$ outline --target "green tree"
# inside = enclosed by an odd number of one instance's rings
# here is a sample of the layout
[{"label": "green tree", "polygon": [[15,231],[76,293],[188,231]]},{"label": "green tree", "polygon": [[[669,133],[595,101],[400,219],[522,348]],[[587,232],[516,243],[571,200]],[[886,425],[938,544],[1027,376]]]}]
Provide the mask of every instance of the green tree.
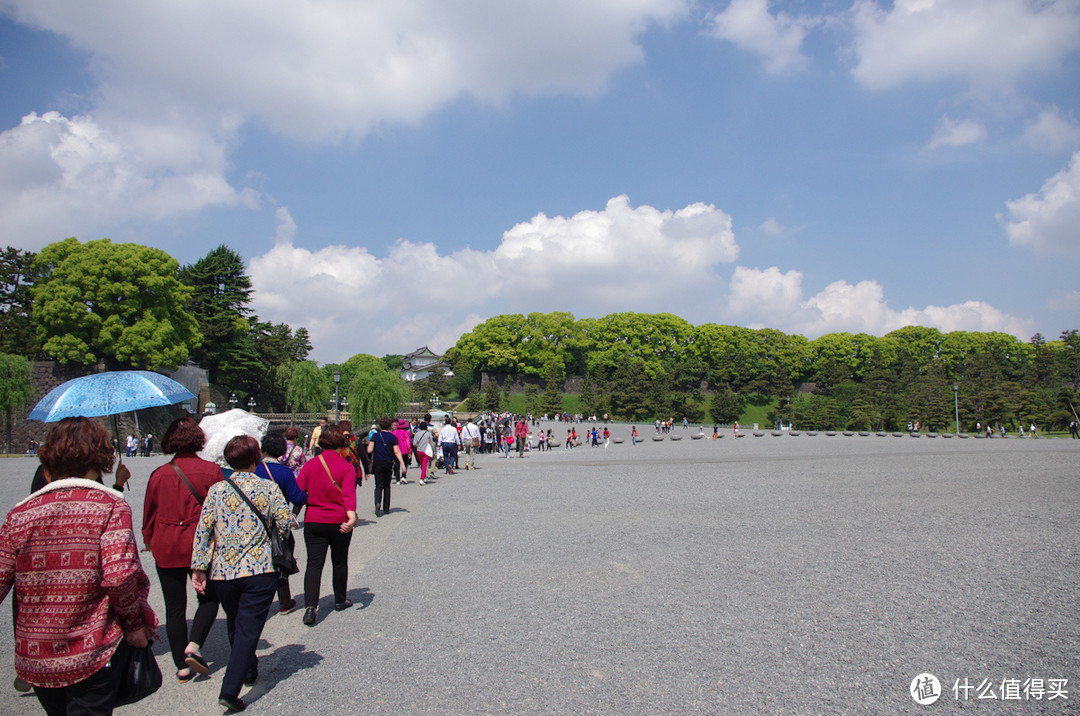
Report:
[{"label": "green tree", "polygon": [[267,367],[261,361],[251,333],[253,327],[248,320],[252,312],[249,306],[253,290],[242,260],[236,252],[221,244],[195,263],[182,268],[179,275],[184,284],[192,288],[191,309],[198,322],[203,341],[200,347],[192,352],[192,360],[210,372],[212,381],[229,389],[255,393],[258,376],[267,374]]},{"label": "green tree", "polygon": [[37,254],[8,246],[0,255],[0,351],[23,356],[29,359],[35,358],[39,350],[39,343],[32,322],[32,314],[33,302],[31,292],[31,287],[33,280],[33,264]]},{"label": "green tree", "polygon": [[524,409],[526,414],[539,414],[540,410],[540,396],[538,387],[531,383],[526,385],[523,392],[524,396]]},{"label": "green tree", "polygon": [[726,384],[717,388],[709,402],[709,413],[714,421],[720,423],[732,423],[738,420],[745,406],[743,397],[737,394],[730,386]]},{"label": "green tree", "polygon": [[497,382],[493,379],[489,379],[483,395],[482,404],[484,409],[494,411],[501,411],[503,407],[502,400],[502,395]]},{"label": "green tree", "polygon": [[177,279],[178,263],[165,252],[133,244],[114,244],[106,238],[83,244],[73,237],[45,247],[35,260],[34,267],[40,276],[31,291],[34,300],[33,321],[44,352],[63,363],[93,364],[101,360],[109,367],[174,368],[186,361],[192,348],[200,344],[198,324],[188,309],[192,291]]},{"label": "green tree", "polygon": [[0,353],[0,410],[3,414],[5,422],[6,444],[6,452],[11,453],[12,432],[15,412],[27,405],[33,394],[33,388],[30,381],[31,375],[31,364],[24,356]]},{"label": "green tree", "polygon": [[651,397],[651,380],[645,360],[637,356],[614,370],[611,388],[611,412],[614,416],[624,419],[641,420],[656,416]]},{"label": "green tree", "polygon": [[[350,369],[347,392],[350,411],[354,424],[366,423],[384,415],[395,416],[410,394],[410,388],[397,372],[390,370],[380,359],[374,358],[370,360],[357,360]],[[346,362],[347,367],[358,356],[354,356]]]},{"label": "green tree", "polygon": [[326,397],[329,393],[330,386],[325,374],[314,361],[303,360],[295,363],[281,365],[278,369],[279,381],[286,385],[286,403],[293,416],[297,412],[320,412],[325,406]]}]

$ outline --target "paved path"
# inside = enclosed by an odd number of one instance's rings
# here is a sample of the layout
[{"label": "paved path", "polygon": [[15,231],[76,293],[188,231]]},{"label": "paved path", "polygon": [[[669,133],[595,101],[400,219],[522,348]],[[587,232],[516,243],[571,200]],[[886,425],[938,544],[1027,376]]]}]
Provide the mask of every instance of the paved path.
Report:
[{"label": "paved path", "polygon": [[[333,613],[326,570],[318,624],[303,627],[300,612],[270,617],[260,651],[262,679],[244,697],[255,714],[430,714],[941,713],[969,706],[976,713],[1077,713],[1080,698],[1080,441],[814,436],[695,440],[679,428],[683,440],[644,443],[527,454],[525,459],[479,456],[479,470],[393,489],[393,513],[375,520],[369,483],[360,492],[362,518],[350,554],[350,596],[358,607]],[[227,653],[223,615],[203,651],[213,665],[209,678],[177,685],[163,643],[158,646],[166,683],[158,694],[118,714],[213,714]],[[956,700],[951,689],[957,679],[973,684],[1028,678],[1068,679],[1069,700],[1016,701]],[[10,506],[25,494],[35,463],[27,459],[0,460],[0,504]],[[917,706],[908,692],[911,680],[924,671],[937,675],[945,692],[934,706]],[[142,489],[161,457],[130,460],[136,484],[128,496],[141,520]],[[0,687],[0,714],[40,713],[35,700]],[[11,683],[11,641],[0,647],[0,685]],[[0,609],[0,632],[10,633],[10,609]],[[155,578],[153,606],[162,609]]]}]

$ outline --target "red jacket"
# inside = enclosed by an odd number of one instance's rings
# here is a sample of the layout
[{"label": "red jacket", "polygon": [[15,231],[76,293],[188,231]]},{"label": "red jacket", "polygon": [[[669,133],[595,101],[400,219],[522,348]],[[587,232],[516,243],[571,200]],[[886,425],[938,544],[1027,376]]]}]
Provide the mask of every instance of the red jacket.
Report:
[{"label": "red jacket", "polygon": [[[318,457],[310,459],[305,463],[297,477],[297,483],[308,495],[307,508],[305,514],[305,522],[325,524],[339,524],[345,522],[347,518],[346,511],[356,512],[356,473],[354,468],[334,450],[324,450]],[[333,483],[328,475],[327,468],[333,476]]]},{"label": "red jacket", "polygon": [[0,602],[14,585],[17,610],[15,625],[15,673],[32,685],[50,688],[65,687],[88,678],[104,666],[112,656],[125,633],[147,626],[157,628],[157,618],[148,604],[149,581],[141,565],[132,525],[132,510],[120,494],[93,481],[69,477],[52,482],[12,508],[0,531]]},{"label": "red jacket", "polygon": [[[202,507],[170,465],[166,463],[152,472],[147,486],[144,505],[142,530],[143,542],[151,551],[158,566],[164,568],[190,568],[194,534]],[[204,500],[211,485],[225,478],[222,471],[216,464],[198,457],[193,453],[180,453],[173,459]]]}]

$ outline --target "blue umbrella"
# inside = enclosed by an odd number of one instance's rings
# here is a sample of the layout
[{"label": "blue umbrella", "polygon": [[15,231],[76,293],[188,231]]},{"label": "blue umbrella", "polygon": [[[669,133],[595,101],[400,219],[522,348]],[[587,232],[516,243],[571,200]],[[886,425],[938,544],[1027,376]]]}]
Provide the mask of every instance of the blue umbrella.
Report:
[{"label": "blue umbrella", "polygon": [[139,370],[105,372],[72,379],[53,389],[40,401],[28,415],[28,419],[46,422],[54,422],[69,417],[90,417],[112,415],[145,408],[173,404],[196,397],[179,382],[157,373]]}]

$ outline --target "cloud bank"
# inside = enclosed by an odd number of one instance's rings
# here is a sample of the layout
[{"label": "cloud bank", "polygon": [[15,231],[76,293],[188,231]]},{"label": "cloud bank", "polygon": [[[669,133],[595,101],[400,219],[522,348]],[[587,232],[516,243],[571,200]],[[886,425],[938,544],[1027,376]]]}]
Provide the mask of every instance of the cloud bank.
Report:
[{"label": "cloud bank", "polygon": [[867,280],[853,285],[838,280],[814,296],[804,296],[801,272],[735,267],[729,282],[722,277],[721,266],[735,262],[739,252],[728,214],[701,202],[674,211],[631,205],[626,196],[612,198],[602,211],[582,211],[569,217],[538,215],[507,230],[493,251],[461,250],[442,255],[436,245],[399,240],[381,257],[361,248],[334,246],[313,250],[295,246],[290,236],[295,227],[286,209],[279,211],[279,244],[248,264],[256,294],[252,307],[264,318],[308,327],[319,361],[341,361],[360,350],[378,355],[405,352],[426,344],[441,352],[487,317],[504,313],[569,311],[578,317],[597,317],[616,311],[671,312],[695,322],[729,322],[779,329],[812,337],[837,330],[881,334],[912,323],[945,330],[1004,331],[1020,336],[1030,335],[1030,324],[982,302],[892,310],[879,283]]},{"label": "cloud bank", "polygon": [[1015,200],[1007,201],[1008,220],[999,214],[999,220],[1003,221],[1009,240],[1013,245],[1029,247],[1040,253],[1076,253],[1080,251],[1080,151],[1072,155],[1068,167],[1047,180],[1039,191]]}]

